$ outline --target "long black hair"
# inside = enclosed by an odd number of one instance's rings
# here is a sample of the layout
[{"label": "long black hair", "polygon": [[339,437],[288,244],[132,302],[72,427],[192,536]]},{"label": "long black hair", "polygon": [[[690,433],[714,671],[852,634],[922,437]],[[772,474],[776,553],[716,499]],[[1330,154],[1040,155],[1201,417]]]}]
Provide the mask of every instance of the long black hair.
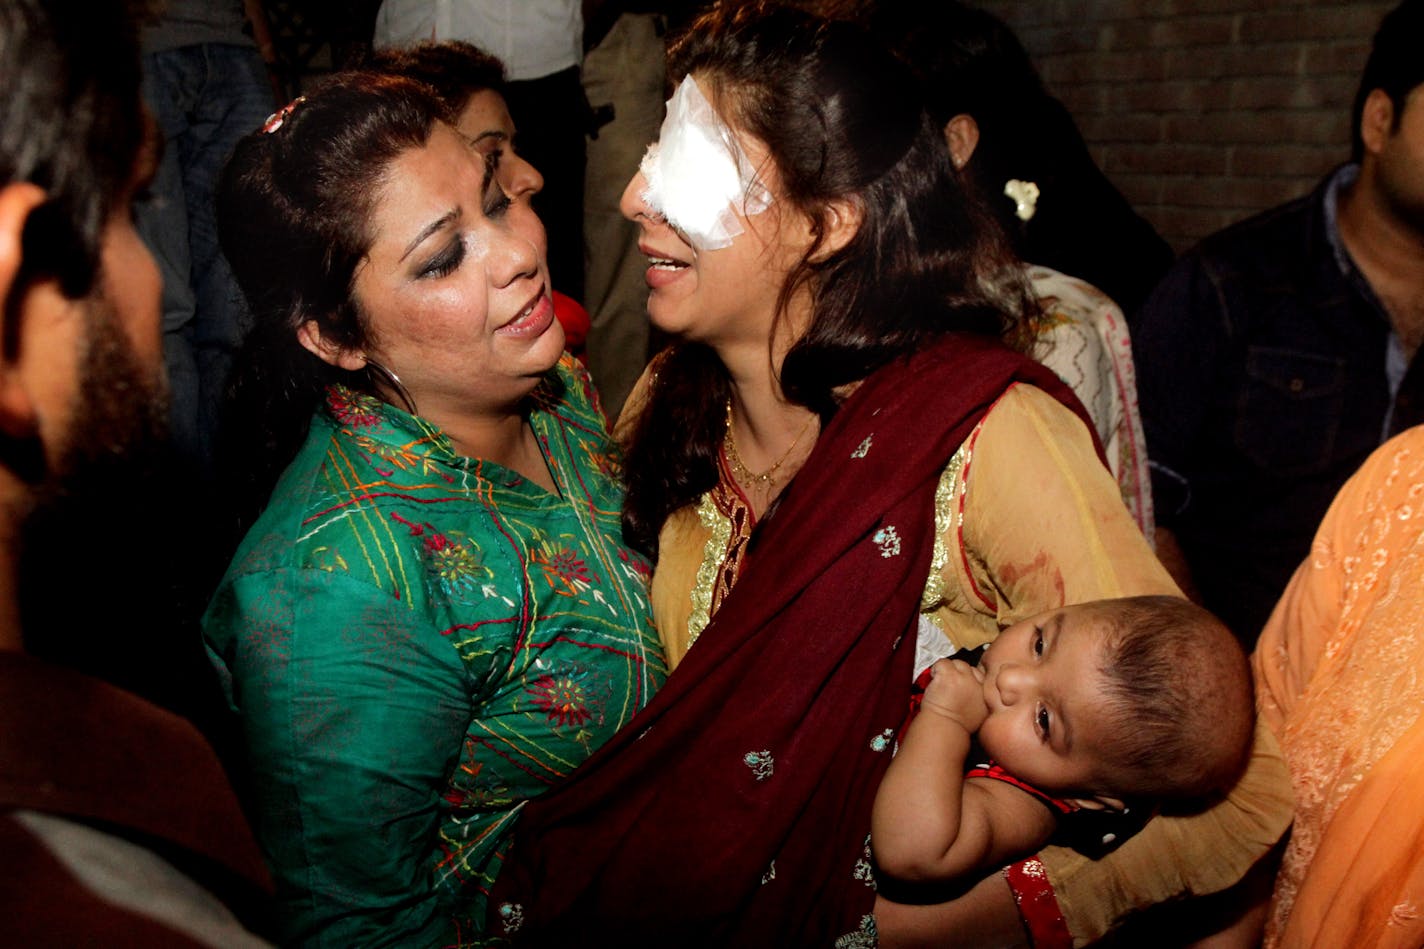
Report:
[{"label": "long black hair", "polygon": [[[837,410],[836,388],[864,377],[940,333],[957,330],[998,336],[1022,347],[1029,298],[1003,238],[987,215],[958,185],[938,128],[922,108],[916,84],[905,68],[850,23],[824,20],[794,9],[753,3],[716,7],[693,22],[670,51],[670,76],[698,75],[732,127],[763,142],[779,174],[781,202],[812,220],[813,245],[789,275],[779,297],[780,310],[803,287],[811,292],[812,324],[783,359],[780,382],[785,396],[827,418]],[[625,537],[631,545],[655,557],[658,533],[667,516],[714,486],[730,382],[717,356],[705,346],[682,343],[660,357],[649,400],[629,442]],[[857,233],[843,248],[817,259],[830,201],[851,198],[859,204],[863,217]]]},{"label": "long black hair", "polygon": [[[861,11],[873,35],[903,62],[920,82],[928,111],[939,130],[957,116],[971,117],[979,135],[960,177],[992,213],[1021,258],[1085,279],[1099,287],[1129,313],[1146,298],[1175,258],[1169,246],[1099,170],[1069,111],[1046,89],[1025,48],[1007,24],[989,12],[954,0],[874,0]],[[1017,200],[1005,193],[1005,185],[1013,179],[1034,183],[1041,194],[1028,221],[1019,218]]]},{"label": "long black hair", "polygon": [[229,390],[218,457],[241,530],[259,512],[278,476],[296,454],[327,385],[336,381],[358,390],[376,392],[367,374],[334,368],[303,348],[296,330],[308,320],[316,321],[324,338],[356,351],[367,345],[367,324],[352,290],[356,271],[374,241],[369,222],[388,167],[404,151],[423,146],[446,111],[429,87],[411,79],[374,73],[350,72],[335,75],[267,125],[240,141],[220,180],[217,197],[220,243],[253,314],[254,325],[243,345]]}]

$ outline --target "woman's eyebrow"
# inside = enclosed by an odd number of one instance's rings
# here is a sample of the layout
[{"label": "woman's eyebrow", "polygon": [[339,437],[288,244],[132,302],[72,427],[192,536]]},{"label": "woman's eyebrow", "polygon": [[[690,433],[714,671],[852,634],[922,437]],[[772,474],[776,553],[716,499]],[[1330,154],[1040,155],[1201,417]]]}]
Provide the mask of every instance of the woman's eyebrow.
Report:
[{"label": "woman's eyebrow", "polygon": [[459,209],[452,209],[443,215],[425,226],[408,245],[398,261],[403,262],[423,242],[432,234],[437,232],[459,217]]},{"label": "woman's eyebrow", "polygon": [[469,139],[471,145],[476,146],[485,141],[491,139],[501,142],[508,140],[509,136],[501,129],[490,129],[480,133]]}]

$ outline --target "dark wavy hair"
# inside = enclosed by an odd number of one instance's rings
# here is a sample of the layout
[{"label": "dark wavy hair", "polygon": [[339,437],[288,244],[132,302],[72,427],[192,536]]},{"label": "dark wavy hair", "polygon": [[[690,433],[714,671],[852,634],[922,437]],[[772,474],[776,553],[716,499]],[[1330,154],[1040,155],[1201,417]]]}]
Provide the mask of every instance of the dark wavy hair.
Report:
[{"label": "dark wavy hair", "polygon": [[8,0],[0,6],[0,83],[6,102],[0,112],[0,182],[30,182],[47,191],[47,200],[27,218],[22,283],[41,276],[58,278],[63,293],[76,300],[92,290],[98,271],[102,230],[132,180],[145,129],[140,92],[139,50],[134,17],[145,9],[135,3],[64,0]]},{"label": "dark wavy hair", "polygon": [[[781,287],[779,313],[801,287],[811,291],[813,322],[784,358],[780,381],[785,396],[828,419],[837,409],[836,387],[861,379],[940,333],[963,331],[1004,338],[1022,348],[1030,298],[999,230],[957,183],[938,128],[923,109],[915,83],[905,69],[853,25],[763,3],[719,5],[695,20],[670,50],[670,75],[674,80],[695,72],[731,127],[764,143],[779,176],[783,207],[810,217],[815,241]],[[717,482],[716,456],[724,434],[729,382],[718,357],[704,345],[679,344],[660,357],[646,407],[632,433],[627,455],[628,489],[624,512],[625,539],[635,548],[656,557],[657,535],[669,513],[695,500]],[[843,248],[817,260],[830,201],[854,199],[864,214],[858,232]]]},{"label": "dark wavy hair", "polygon": [[503,95],[506,81],[505,68],[500,60],[469,43],[458,41],[420,43],[415,46],[386,48],[374,51],[362,68],[381,73],[404,76],[424,83],[431,87],[453,113],[458,113],[476,93],[488,90]]},{"label": "dark wavy hair", "polygon": [[231,482],[225,488],[235,504],[239,531],[258,514],[277,478],[298,450],[326,387],[335,381],[374,394],[376,390],[366,372],[348,372],[327,364],[301,346],[296,331],[306,320],[316,321],[324,337],[353,350],[367,344],[367,323],[353,294],[354,274],[373,243],[370,220],[389,165],[405,151],[423,146],[446,111],[427,85],[401,77],[356,71],[336,74],[297,103],[274,130],[253,132],[239,143],[218,184],[217,205],[220,243],[251,309],[254,325],[244,343],[230,384],[219,453],[219,468]]}]

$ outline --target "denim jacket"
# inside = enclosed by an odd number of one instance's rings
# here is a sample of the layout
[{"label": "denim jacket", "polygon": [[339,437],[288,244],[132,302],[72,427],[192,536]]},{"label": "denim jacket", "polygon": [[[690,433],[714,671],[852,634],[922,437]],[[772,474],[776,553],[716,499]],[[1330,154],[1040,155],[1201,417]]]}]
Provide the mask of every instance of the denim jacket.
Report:
[{"label": "denim jacket", "polygon": [[1354,169],[1348,165],[1327,177],[1311,194],[1213,234],[1177,262],[1132,321],[1134,349],[1158,522],[1177,535],[1206,604],[1248,643],[1253,642],[1294,570],[1309,550],[1310,540],[1337,490],[1385,436],[1419,420],[1421,367],[1411,367],[1395,395],[1385,372],[1392,331],[1385,312],[1345,253],[1334,232],[1332,183],[1348,184]]}]

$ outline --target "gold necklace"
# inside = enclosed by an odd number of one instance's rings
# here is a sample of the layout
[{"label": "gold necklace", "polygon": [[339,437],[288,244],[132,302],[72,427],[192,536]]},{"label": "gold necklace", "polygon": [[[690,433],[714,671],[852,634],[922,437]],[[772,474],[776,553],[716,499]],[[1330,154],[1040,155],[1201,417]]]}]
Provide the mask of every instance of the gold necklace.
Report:
[{"label": "gold necklace", "polygon": [[724,439],[725,453],[734,479],[748,487],[759,484],[771,487],[774,475],[790,457],[816,416],[813,412],[801,430],[786,451],[767,469],[759,473],[750,471],[742,461],[736,447],[732,426],[732,403],[730,397],[726,404],[726,426]]}]

